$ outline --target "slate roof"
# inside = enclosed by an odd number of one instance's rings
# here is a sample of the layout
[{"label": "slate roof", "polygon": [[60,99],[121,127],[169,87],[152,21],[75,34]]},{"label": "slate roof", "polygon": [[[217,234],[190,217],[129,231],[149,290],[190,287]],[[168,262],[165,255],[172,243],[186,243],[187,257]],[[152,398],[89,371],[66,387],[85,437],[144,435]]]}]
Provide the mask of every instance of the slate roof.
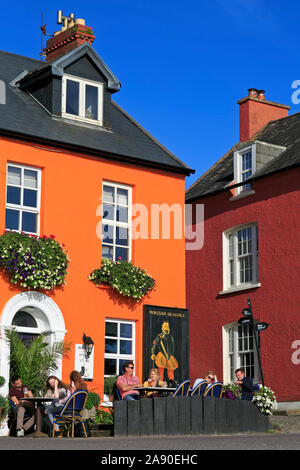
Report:
[{"label": "slate roof", "polygon": [[234,166],[234,152],[256,140],[262,142],[287,147],[279,155],[275,157],[252,175],[249,180],[256,180],[270,175],[279,172],[300,166],[300,112],[287,117],[272,121],[267,124],[247,142],[237,143],[223,156],[186,191],[186,201],[190,201],[199,198],[215,194],[228,189],[228,185],[234,180],[233,170]]},{"label": "slate roof", "polygon": [[112,100],[110,105],[109,116],[112,127],[111,131],[95,126],[82,126],[65,119],[53,116],[28,94],[10,83],[26,70],[32,72],[46,67],[45,62],[5,52],[0,51],[0,80],[5,83],[6,95],[5,104],[0,104],[0,135],[16,137],[71,150],[108,158],[112,161],[121,161],[179,173],[186,175],[195,172],[190,167],[181,161],[154,138]]}]

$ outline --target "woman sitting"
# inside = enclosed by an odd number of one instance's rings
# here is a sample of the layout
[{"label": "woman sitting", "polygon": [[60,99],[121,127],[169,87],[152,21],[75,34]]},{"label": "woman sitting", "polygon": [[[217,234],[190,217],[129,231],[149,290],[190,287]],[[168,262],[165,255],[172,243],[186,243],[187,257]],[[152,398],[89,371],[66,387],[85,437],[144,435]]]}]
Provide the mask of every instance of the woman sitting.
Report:
[{"label": "woman sitting", "polygon": [[[47,413],[52,424],[53,424],[53,415],[59,414],[62,410],[66,402],[72,393],[78,390],[87,390],[87,385],[82,379],[81,374],[77,371],[72,371],[70,374],[70,384],[64,396],[60,398],[60,392],[61,388],[59,388],[59,381],[56,377],[54,381],[53,398],[54,398],[50,405],[46,409],[46,413]],[[56,435],[62,437],[62,436],[59,432],[59,426],[55,424],[55,431]]]},{"label": "woman sitting", "polygon": [[[149,376],[148,380],[144,382],[144,387],[166,387],[167,383],[161,380],[160,379],[159,372],[157,368],[151,368],[149,372]],[[150,398],[154,398],[160,396],[158,391],[149,391],[146,393],[146,397]]]}]

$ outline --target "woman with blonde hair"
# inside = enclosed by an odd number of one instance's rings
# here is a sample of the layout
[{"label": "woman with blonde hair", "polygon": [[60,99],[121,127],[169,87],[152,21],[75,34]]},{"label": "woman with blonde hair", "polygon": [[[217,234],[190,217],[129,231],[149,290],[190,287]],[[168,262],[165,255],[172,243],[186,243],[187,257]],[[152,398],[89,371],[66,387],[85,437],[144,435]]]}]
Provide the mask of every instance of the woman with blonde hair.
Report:
[{"label": "woman with blonde hair", "polygon": [[[144,382],[144,387],[166,387],[167,383],[161,380],[158,369],[157,368],[154,368],[150,369],[148,377],[149,377],[147,381]],[[159,396],[159,392],[157,391],[148,391],[145,395],[149,398],[153,398]]]}]

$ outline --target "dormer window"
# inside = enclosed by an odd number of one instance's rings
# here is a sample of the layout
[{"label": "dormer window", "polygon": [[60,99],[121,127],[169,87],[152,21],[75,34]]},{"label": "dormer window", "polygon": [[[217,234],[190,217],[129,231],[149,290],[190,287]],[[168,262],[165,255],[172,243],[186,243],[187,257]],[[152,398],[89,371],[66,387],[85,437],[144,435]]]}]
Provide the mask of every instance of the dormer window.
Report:
[{"label": "dormer window", "polygon": [[102,125],[103,123],[103,84],[77,78],[72,76],[64,75],[62,81],[62,116],[81,121]]},{"label": "dormer window", "polygon": [[[256,149],[255,145],[251,145],[253,146],[234,152],[234,179],[236,183],[241,183],[247,180],[256,170]],[[251,185],[248,183],[241,186],[237,188],[236,196],[242,193],[242,192],[251,191]]]}]

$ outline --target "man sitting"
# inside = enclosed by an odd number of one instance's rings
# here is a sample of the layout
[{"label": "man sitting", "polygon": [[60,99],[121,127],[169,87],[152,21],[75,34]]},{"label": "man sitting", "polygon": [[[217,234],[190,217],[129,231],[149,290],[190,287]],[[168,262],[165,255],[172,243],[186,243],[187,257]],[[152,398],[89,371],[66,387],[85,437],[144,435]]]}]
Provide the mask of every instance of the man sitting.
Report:
[{"label": "man sitting", "polygon": [[143,387],[139,380],[137,376],[133,376],[134,365],[132,361],[126,361],[123,365],[123,370],[124,374],[118,377],[116,384],[117,387],[120,392],[122,400],[136,400],[140,399],[140,394],[138,390],[132,389],[138,387]]},{"label": "man sitting", "polygon": [[[11,400],[16,408],[17,423],[16,426],[16,433],[17,437],[23,437],[25,431],[28,431],[35,421],[34,409],[31,403],[26,402],[25,392],[28,397],[33,397],[32,393],[28,387],[22,384],[20,377],[14,377],[12,380],[12,387],[9,391],[9,395]],[[24,424],[24,418],[25,412],[30,415],[30,419]]]}]

